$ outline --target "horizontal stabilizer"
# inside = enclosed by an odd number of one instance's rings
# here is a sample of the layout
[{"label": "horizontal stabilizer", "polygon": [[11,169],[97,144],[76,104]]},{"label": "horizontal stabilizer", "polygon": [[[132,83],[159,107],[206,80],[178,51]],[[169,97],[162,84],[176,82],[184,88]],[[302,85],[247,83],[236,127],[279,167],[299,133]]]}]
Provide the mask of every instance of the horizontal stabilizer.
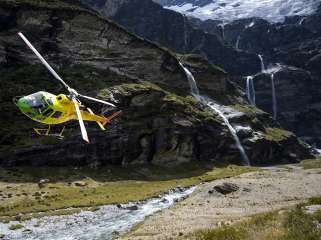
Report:
[{"label": "horizontal stabilizer", "polygon": [[[105,131],[106,130],[104,126],[101,122],[97,121],[97,123],[101,129],[101,130]],[[88,112],[93,115],[94,115],[93,111],[89,108],[87,108]]]}]

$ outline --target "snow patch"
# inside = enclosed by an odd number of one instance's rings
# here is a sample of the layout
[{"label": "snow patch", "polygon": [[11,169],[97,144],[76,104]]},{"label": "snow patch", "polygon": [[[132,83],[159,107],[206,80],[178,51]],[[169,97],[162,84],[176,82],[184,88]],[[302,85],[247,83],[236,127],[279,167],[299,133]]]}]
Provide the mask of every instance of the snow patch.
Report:
[{"label": "snow patch", "polygon": [[265,19],[271,22],[282,22],[286,16],[301,15],[310,15],[317,9],[320,4],[320,0],[241,0],[213,0],[208,2],[210,3],[203,5],[200,1],[196,0],[194,1],[186,1],[182,4],[178,4],[172,1],[172,5],[169,0],[166,6],[165,4],[165,8],[169,9],[204,20],[210,19],[228,22],[244,18],[259,17]]}]

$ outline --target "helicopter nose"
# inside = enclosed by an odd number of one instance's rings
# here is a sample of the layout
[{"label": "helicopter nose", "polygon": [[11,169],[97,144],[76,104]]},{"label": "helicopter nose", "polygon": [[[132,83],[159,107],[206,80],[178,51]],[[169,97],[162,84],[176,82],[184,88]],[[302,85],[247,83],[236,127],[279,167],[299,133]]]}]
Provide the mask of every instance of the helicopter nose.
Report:
[{"label": "helicopter nose", "polygon": [[27,109],[29,108],[28,104],[25,98],[23,97],[15,97],[13,100],[16,105],[22,110]]},{"label": "helicopter nose", "polygon": [[19,97],[15,97],[13,98],[13,102],[16,106],[19,100]]}]

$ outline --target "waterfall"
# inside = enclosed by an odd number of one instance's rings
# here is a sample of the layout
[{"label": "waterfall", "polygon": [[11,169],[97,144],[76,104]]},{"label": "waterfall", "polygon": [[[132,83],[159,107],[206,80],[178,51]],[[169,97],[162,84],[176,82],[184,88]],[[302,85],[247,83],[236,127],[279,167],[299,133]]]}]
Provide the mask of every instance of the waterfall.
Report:
[{"label": "waterfall", "polygon": [[252,95],[252,103],[255,107],[256,103],[256,94],[254,85],[253,76],[250,81],[251,85]]},{"label": "waterfall", "polygon": [[[207,106],[208,106],[213,110],[221,117],[228,128],[231,134],[235,141],[237,147],[241,155],[245,165],[250,166],[250,162],[246,153],[243,146],[242,145],[236,131],[230,123],[228,119],[223,113],[224,112],[220,111],[218,107],[212,102],[207,100]],[[202,99],[200,98],[199,98],[200,100]]]},{"label": "waterfall", "polygon": [[241,37],[240,34],[237,38],[236,45],[235,47],[238,51],[239,49],[239,45]]},{"label": "waterfall", "polygon": [[199,96],[200,94],[199,95],[199,90],[198,88],[194,77],[190,71],[181,64],[183,63],[179,63],[180,65],[183,69],[187,77],[189,84],[191,92],[193,96]]},{"label": "waterfall", "polygon": [[192,95],[197,99],[202,102],[203,102],[221,117],[228,128],[232,136],[241,155],[245,165],[246,165],[250,166],[250,162],[238,136],[236,131],[230,123],[228,119],[213,101],[200,95],[199,92],[195,79],[191,72],[180,63],[179,63],[182,68],[183,68],[185,72],[190,86],[191,92]]},{"label": "waterfall", "polygon": [[258,54],[259,60],[260,58],[261,66],[261,71],[262,73],[265,69],[265,67],[263,57],[262,55]]},{"label": "waterfall", "polygon": [[277,104],[276,93],[275,88],[274,73],[272,73],[271,75],[271,79],[272,95],[273,111],[273,119],[276,120],[277,118]]},{"label": "waterfall", "polygon": [[246,79],[246,93],[248,100],[250,103],[250,104],[255,106],[256,102],[256,97],[254,84],[253,80],[253,76],[248,76]]},{"label": "waterfall", "polygon": [[303,23],[306,19],[306,17],[304,17],[299,21],[299,25],[302,25]]},{"label": "waterfall", "polygon": [[222,32],[222,39],[225,40],[225,27],[224,22],[218,25],[219,27],[220,25]]},{"label": "waterfall", "polygon": [[268,74],[270,75],[271,81],[272,99],[273,118],[275,120],[277,120],[277,100],[276,93],[275,78],[275,74],[281,70],[282,69],[282,65],[280,64],[276,64],[276,66],[271,67],[263,71],[263,73]]}]

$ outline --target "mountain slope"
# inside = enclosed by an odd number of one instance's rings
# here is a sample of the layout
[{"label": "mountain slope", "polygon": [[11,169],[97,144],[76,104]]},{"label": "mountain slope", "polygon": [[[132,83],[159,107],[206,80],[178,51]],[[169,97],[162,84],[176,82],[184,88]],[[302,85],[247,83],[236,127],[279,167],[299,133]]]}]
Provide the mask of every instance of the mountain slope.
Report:
[{"label": "mountain slope", "polygon": [[240,75],[241,73],[252,74],[260,70],[260,62],[257,55],[241,51],[237,51],[232,47],[225,44],[221,37],[207,33],[199,29],[193,27],[185,16],[175,12],[163,8],[159,5],[150,0],[139,0],[121,1],[113,0],[95,1],[81,0],[86,4],[99,12],[104,16],[110,17],[118,23],[138,35],[149,40],[156,42],[175,51],[183,53],[197,53],[207,58],[212,63],[226,70],[229,74]]},{"label": "mountain slope", "polygon": [[[220,66],[233,76],[233,81],[239,84],[246,92],[246,83],[249,75],[254,76],[254,88],[256,92],[257,106],[265,111],[273,114],[272,88],[271,81],[271,72],[262,74],[259,53],[262,57],[266,69],[281,64],[282,66],[275,75],[275,82],[276,98],[275,104],[277,119],[284,127],[294,132],[311,143],[320,146],[320,120],[318,116],[321,111],[319,102],[320,94],[318,90],[320,86],[319,56],[320,50],[320,8],[316,10],[316,6],[319,2],[307,2],[306,5],[313,3],[313,9],[316,13],[306,16],[298,16],[286,17],[284,23],[274,23],[258,18],[246,18],[233,21],[233,15],[229,16],[231,20],[223,26],[221,20],[209,20],[205,21],[185,16],[161,7],[147,0],[139,1],[99,1],[100,5],[93,4],[98,1],[86,2],[104,15],[112,17],[115,21],[141,36],[180,52],[195,52],[207,57],[211,62]],[[280,3],[277,1],[264,2],[277,14],[282,8],[277,4],[272,6],[271,2]],[[295,9],[302,5],[293,1],[289,1],[285,4],[287,9]],[[193,4],[200,6],[207,5],[210,1],[198,1]],[[279,16],[271,15],[275,22]],[[183,3],[175,0],[175,5]],[[238,13],[240,18],[244,17],[242,13]],[[170,4],[171,1],[167,1],[162,4]],[[263,1],[256,1],[260,5]],[[223,8],[228,13],[229,9]]]},{"label": "mountain slope", "polygon": [[[0,2],[0,17],[2,24],[0,39],[1,107],[3,111],[0,117],[1,133],[0,165],[56,165],[88,165],[95,166],[109,164],[124,165],[138,163],[149,163],[163,165],[175,165],[183,162],[198,161],[229,162],[241,164],[242,160],[238,151],[234,145],[234,140],[220,116],[191,96],[189,86],[184,69],[180,66],[177,55],[150,42],[142,39],[128,32],[114,23],[86,9],[67,5],[62,1],[56,1],[49,4],[43,1],[17,0]],[[70,123],[63,140],[32,135],[32,127],[38,125],[23,116],[11,102],[12,97],[44,90],[57,94],[63,90],[47,72],[32,53],[17,36],[17,31],[22,31],[68,83],[82,93],[115,102],[123,111],[123,115],[110,126],[107,132],[102,132],[93,124],[87,124],[92,143],[87,145],[81,142],[77,122]],[[268,114],[246,105],[239,90],[229,80],[225,72],[210,64],[203,58],[193,55],[179,56],[183,64],[191,69],[200,87],[200,91],[214,99],[218,103],[228,105],[231,112],[230,121],[237,127],[240,137],[253,164],[263,164],[275,162],[292,162],[310,156],[307,147],[300,143],[294,134],[280,129]],[[85,103],[98,112],[103,111],[102,106]]]}]

